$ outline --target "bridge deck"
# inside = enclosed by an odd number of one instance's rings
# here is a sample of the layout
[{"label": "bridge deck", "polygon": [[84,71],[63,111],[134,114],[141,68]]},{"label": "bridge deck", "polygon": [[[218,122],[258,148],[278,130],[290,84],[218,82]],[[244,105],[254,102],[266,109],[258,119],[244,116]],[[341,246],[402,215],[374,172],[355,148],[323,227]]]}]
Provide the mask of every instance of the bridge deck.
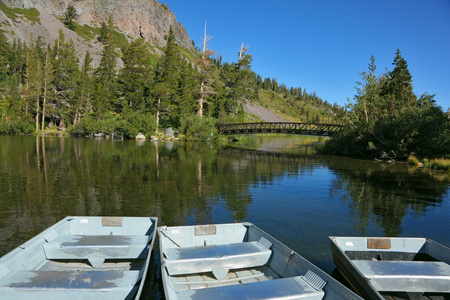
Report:
[{"label": "bridge deck", "polygon": [[313,135],[317,135],[330,136],[340,131],[343,126],[334,124],[320,124],[306,123],[284,122],[266,122],[262,123],[246,123],[224,124],[219,125],[218,128],[219,133],[224,134],[243,134],[266,133],[283,133],[290,134]]}]

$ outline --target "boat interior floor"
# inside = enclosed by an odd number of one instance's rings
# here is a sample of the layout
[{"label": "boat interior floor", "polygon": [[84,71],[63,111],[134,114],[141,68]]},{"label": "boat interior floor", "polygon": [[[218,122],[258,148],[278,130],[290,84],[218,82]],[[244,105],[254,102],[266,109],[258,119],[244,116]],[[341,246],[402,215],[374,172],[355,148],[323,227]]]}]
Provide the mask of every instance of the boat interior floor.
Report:
[{"label": "boat interior floor", "polygon": [[242,269],[230,270],[223,279],[217,279],[212,272],[209,272],[197,274],[188,274],[172,276],[172,278],[176,286],[176,291],[191,290],[222,286],[264,281],[278,278],[280,277],[267,266],[261,266],[263,267],[246,268]]},{"label": "boat interior floor", "polygon": [[181,298],[198,299],[212,299],[220,294],[220,299],[236,299],[236,297],[247,299],[253,298],[262,299],[304,299],[315,300],[323,299],[324,295],[323,286],[319,288],[314,288],[305,276],[301,276],[286,278],[281,278],[268,266],[230,270],[225,278],[221,279],[217,279],[212,272],[172,276],[176,285],[177,292]]}]

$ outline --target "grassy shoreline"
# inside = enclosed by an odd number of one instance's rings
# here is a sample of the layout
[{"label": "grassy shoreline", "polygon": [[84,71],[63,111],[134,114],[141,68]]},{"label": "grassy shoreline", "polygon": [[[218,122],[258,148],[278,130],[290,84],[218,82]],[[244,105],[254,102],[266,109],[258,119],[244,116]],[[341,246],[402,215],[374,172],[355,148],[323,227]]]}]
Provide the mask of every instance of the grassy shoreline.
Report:
[{"label": "grassy shoreline", "polygon": [[410,156],[408,159],[408,163],[415,166],[427,168],[434,170],[441,170],[450,172],[450,159],[446,158],[438,158],[430,159],[424,158],[422,162],[414,156]]}]

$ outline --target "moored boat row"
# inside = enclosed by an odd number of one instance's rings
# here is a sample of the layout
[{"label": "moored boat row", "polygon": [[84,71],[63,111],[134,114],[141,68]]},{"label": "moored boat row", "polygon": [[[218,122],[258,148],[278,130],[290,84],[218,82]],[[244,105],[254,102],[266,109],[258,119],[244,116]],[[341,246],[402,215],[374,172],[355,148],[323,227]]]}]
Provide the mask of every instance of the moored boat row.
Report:
[{"label": "moored boat row", "polygon": [[251,223],[243,223],[166,227],[157,227],[157,217],[67,217],[4,256],[0,260],[0,294],[2,299],[27,299],[33,297],[40,299],[63,297],[70,299],[137,299],[141,298],[153,246],[157,231],[159,239],[161,263],[161,275],[166,299],[359,299],[401,299],[450,299],[450,250],[437,242],[422,238],[402,238],[338,237],[330,236],[333,259],[337,267],[358,295],[294,251]]}]

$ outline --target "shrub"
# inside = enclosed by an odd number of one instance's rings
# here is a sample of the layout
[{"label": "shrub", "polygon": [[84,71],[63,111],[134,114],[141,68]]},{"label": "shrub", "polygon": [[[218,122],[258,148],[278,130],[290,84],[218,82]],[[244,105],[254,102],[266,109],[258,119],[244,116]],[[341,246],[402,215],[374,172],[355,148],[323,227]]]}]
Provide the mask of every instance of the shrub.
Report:
[{"label": "shrub", "polygon": [[205,117],[201,118],[200,116],[196,115],[186,116],[182,117],[180,131],[185,134],[187,140],[196,140],[207,141],[217,138],[217,129],[215,125],[217,120],[211,117]]},{"label": "shrub", "polygon": [[420,162],[415,156],[411,155],[408,158],[407,163],[408,161],[408,164],[416,166],[418,166]]},{"label": "shrub", "polygon": [[121,118],[120,131],[126,136],[130,138],[135,138],[138,133],[140,132],[146,136],[150,136],[154,134],[156,130],[156,119],[154,115],[146,112],[142,112],[136,111],[138,112],[132,112],[124,113]]},{"label": "shrub", "polygon": [[445,159],[441,158],[443,159],[432,159],[430,162],[430,167],[431,169],[440,170],[450,171],[450,159]]},{"label": "shrub", "polygon": [[0,134],[10,134],[14,135],[19,134],[32,134],[35,130],[35,125],[33,120],[29,117],[24,116],[24,117],[17,118],[17,117],[5,120],[0,122]]}]

